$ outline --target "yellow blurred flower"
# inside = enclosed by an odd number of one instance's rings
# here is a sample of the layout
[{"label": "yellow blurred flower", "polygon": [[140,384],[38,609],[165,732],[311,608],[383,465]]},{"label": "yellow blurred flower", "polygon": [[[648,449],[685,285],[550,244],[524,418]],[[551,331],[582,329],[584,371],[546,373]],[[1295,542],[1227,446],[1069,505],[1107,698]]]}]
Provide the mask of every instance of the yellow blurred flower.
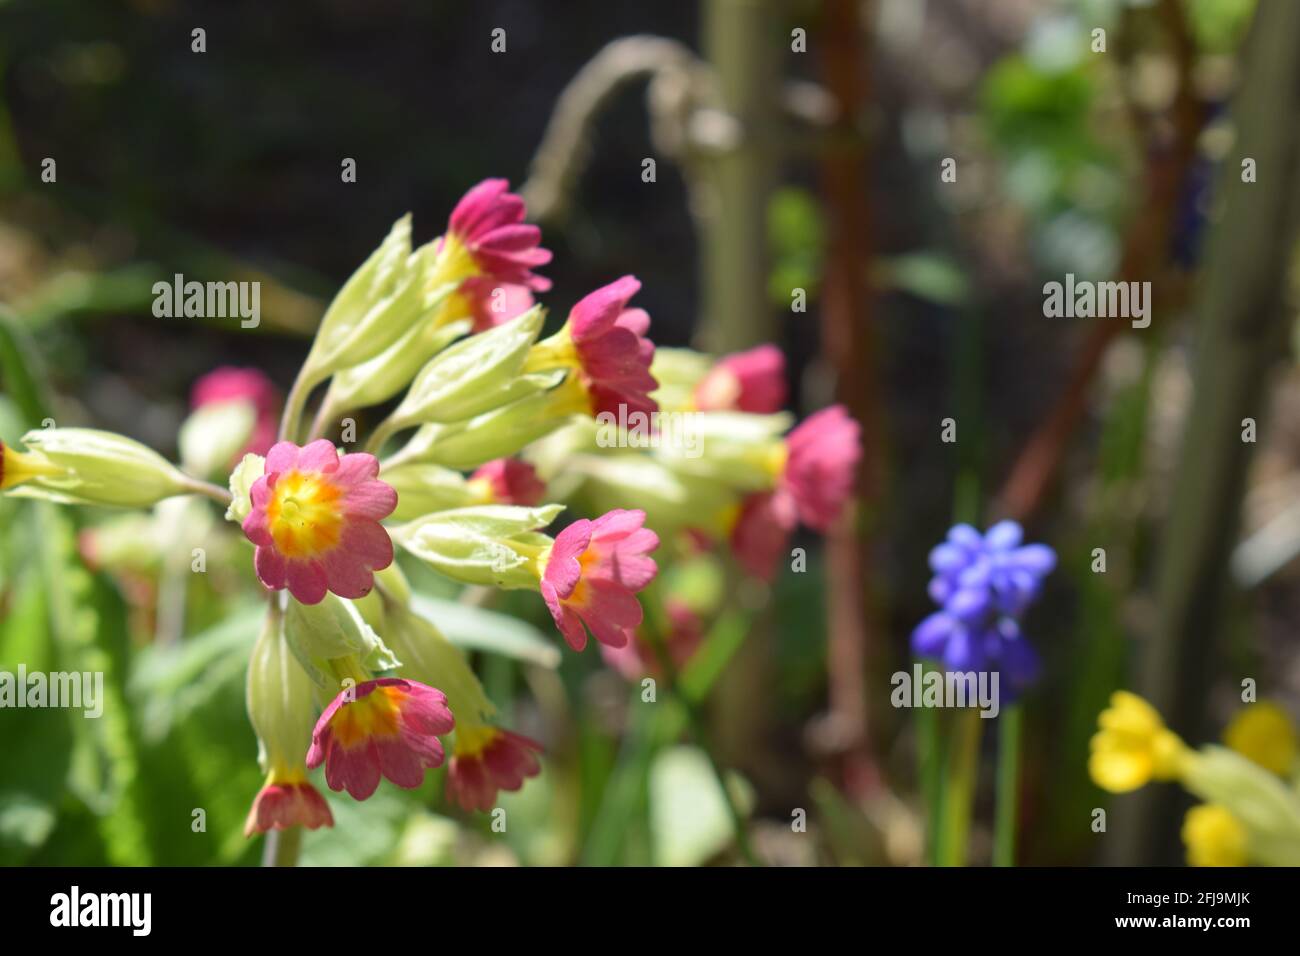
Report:
[{"label": "yellow blurred flower", "polygon": [[1276,704],[1269,701],[1261,701],[1246,706],[1236,714],[1224,732],[1224,741],[1227,746],[1268,770],[1282,776],[1288,775],[1295,763],[1297,752],[1297,732],[1287,713]]},{"label": "yellow blurred flower", "polygon": [[1128,792],[1139,788],[1151,780],[1173,780],[1179,778],[1192,754],[1178,736],[1166,728],[1158,712],[1141,697],[1126,691],[1119,691],[1111,696],[1110,706],[1099,715],[1099,731],[1092,737],[1089,772],[1094,782],[1103,789],[1116,793]]},{"label": "yellow blurred flower", "polygon": [[1201,804],[1191,809],[1186,815],[1181,834],[1187,849],[1187,859],[1190,866],[1241,866],[1247,863],[1247,830],[1225,807],[1214,804]]}]

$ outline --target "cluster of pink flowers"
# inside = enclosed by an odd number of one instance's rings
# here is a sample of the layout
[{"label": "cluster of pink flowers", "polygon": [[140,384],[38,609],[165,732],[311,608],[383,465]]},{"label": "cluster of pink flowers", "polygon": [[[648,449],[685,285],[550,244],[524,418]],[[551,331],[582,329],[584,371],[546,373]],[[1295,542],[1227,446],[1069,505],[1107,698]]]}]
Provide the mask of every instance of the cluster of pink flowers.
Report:
[{"label": "cluster of pink flowers", "polygon": [[[263,472],[252,484],[242,531],[256,547],[253,566],[267,590],[286,590],[302,605],[318,604],[330,593],[354,600],[372,591],[376,573],[393,563],[393,543],[382,522],[396,509],[397,493],[379,477],[379,461],[367,453],[342,453],[329,441],[265,443],[260,414],[274,396],[229,371],[196,389],[195,402],[221,400],[239,393],[260,411],[256,447],[267,446]],[[541,744],[503,728],[456,720],[442,690],[401,676],[353,681],[331,701],[315,724],[305,767],[324,767],[327,785],[362,801],[374,793],[382,777],[405,789],[420,786],[427,770],[442,766],[446,755],[440,737],[456,731],[456,746],[448,763],[447,798],[466,810],[489,810],[500,790],[515,790],[540,771]],[[627,674],[658,667],[642,632],[643,612],[638,594],[656,578],[659,537],[645,526],[646,512],[622,509],[568,524],[536,558],[537,588],[562,637],[577,652],[594,636],[611,663]],[[744,498],[730,532],[732,550],[747,569],[766,578],[798,521],[820,531],[831,526],[851,492],[858,452],[858,426],[838,406],[813,415],[785,438],[773,489]],[[535,346],[529,358],[537,369],[566,368],[592,414],[657,410],[648,314],[629,305],[641,283],[626,275],[577,302],[559,334]],[[550,260],[536,227],[524,223],[524,206],[502,180],[486,180],[468,193],[455,208],[439,248],[463,264],[458,292],[470,305],[477,333],[523,312],[550,282],[531,271]],[[694,389],[693,407],[701,411],[772,413],[782,408],[787,395],[781,352],[769,345],[721,360]],[[327,805],[306,780],[295,777],[268,781],[249,814],[249,833],[298,824],[311,827],[332,823]],[[476,501],[533,507],[543,500],[547,488],[529,463],[505,457],[482,465],[467,480]],[[672,598],[665,607],[673,626],[666,648],[675,665],[685,662],[701,641],[703,621]]]}]

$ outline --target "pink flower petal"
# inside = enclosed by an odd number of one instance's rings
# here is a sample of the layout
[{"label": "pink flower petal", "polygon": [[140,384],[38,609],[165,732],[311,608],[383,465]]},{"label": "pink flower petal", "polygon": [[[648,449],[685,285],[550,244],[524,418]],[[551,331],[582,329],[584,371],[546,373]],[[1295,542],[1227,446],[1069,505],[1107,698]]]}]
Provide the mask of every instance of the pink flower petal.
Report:
[{"label": "pink flower petal", "polygon": [[287,587],[294,598],[302,604],[313,605],[320,603],[328,590],[328,579],[319,562],[310,560],[294,560],[287,562]]},{"label": "pink flower petal", "polygon": [[265,464],[265,471],[267,475],[288,471],[295,467],[299,458],[300,450],[297,445],[289,441],[281,441],[273,446],[267,454]]}]

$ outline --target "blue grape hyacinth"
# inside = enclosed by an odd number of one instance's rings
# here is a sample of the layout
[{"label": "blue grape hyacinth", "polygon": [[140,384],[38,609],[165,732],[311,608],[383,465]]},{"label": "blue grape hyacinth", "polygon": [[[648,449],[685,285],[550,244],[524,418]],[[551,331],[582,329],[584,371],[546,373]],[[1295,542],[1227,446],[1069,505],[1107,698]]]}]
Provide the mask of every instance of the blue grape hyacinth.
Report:
[{"label": "blue grape hyacinth", "polygon": [[928,559],[934,575],[929,584],[929,595],[942,608],[922,621],[912,634],[912,648],[918,656],[939,659],[949,671],[999,670],[1013,693],[1024,689],[1036,679],[1039,669],[1038,656],[1020,631],[1019,618],[1040,594],[1043,580],[1055,567],[1056,557],[1054,550],[1043,544],[1023,544],[1023,530],[1015,521],[1001,521],[982,534],[967,523],[951,527],[946,540],[932,550]]}]

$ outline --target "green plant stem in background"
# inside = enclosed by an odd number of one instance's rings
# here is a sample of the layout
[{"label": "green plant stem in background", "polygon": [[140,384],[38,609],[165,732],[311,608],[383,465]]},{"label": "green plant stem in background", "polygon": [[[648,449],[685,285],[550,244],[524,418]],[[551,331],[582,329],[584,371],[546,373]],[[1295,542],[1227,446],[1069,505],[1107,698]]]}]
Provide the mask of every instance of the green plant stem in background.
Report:
[{"label": "green plant stem in background", "polygon": [[982,720],[977,710],[964,710],[957,713],[950,728],[952,732],[946,770],[944,802],[941,824],[943,828],[940,864],[946,866],[965,866],[974,791],[977,777]]},{"label": "green plant stem in background", "polygon": [[[944,769],[942,738],[937,714],[932,708],[921,708],[917,713],[918,750],[920,757],[920,772],[926,811],[926,857],[931,866],[938,866],[941,860],[942,832],[941,822],[944,793],[942,774]],[[933,669],[924,665],[926,673]]]},{"label": "green plant stem in background", "polygon": [[297,442],[303,413],[307,399],[312,391],[319,383],[319,376],[314,376],[317,380],[308,379],[303,373],[307,370],[305,365],[295,380],[286,398],[280,425],[279,439]]},{"label": "green plant stem in background", "polygon": [[999,740],[996,785],[996,802],[993,862],[995,866],[1013,866],[1015,862],[1020,745],[1022,721],[1021,705],[1017,703],[1004,709],[1000,717],[998,728]]},{"label": "green plant stem in background", "polygon": [[264,848],[262,866],[267,867],[293,867],[297,864],[302,842],[302,827],[292,826],[284,830],[272,830],[267,833]]},{"label": "green plant stem in background", "polygon": [[[750,866],[762,866],[750,843],[745,817],[728,784],[724,770],[716,758],[710,744],[706,726],[697,702],[680,688],[678,671],[669,652],[658,620],[651,620],[652,614],[646,618],[644,629],[669,686],[684,711],[691,736],[706,756],[715,776],[733,826],[737,846],[742,856]],[[647,606],[657,608],[657,604],[647,598]]]},{"label": "green plant stem in background", "polygon": [[232,501],[232,496],[230,491],[214,484],[187,476],[187,486],[192,493],[204,496],[224,507],[229,507]]}]

